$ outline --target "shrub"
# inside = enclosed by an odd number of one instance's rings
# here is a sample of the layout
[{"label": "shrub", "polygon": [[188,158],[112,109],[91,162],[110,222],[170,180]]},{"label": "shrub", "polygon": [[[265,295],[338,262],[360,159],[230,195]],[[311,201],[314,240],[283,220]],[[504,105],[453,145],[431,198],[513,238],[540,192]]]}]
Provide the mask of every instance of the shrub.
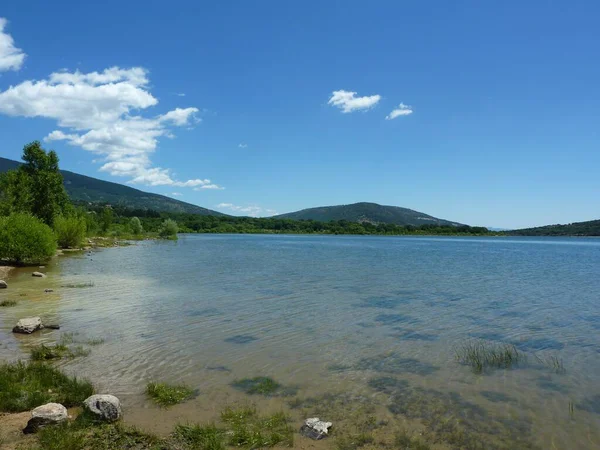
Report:
[{"label": "shrub", "polygon": [[140,219],[137,217],[133,217],[130,221],[130,226],[131,230],[134,235],[138,235],[142,233],[143,232],[143,228],[141,224]]},{"label": "shrub", "polygon": [[84,217],[70,216],[71,217],[57,216],[54,222],[54,228],[59,246],[63,248],[79,248],[81,245],[86,234],[87,225]]},{"label": "shrub", "polygon": [[178,225],[174,220],[170,219],[166,219],[161,225],[159,229],[159,237],[166,239],[177,239]]},{"label": "shrub", "polygon": [[56,238],[50,227],[46,225],[38,219],[28,214],[14,213],[7,217],[0,217],[0,259],[6,260],[20,264],[37,264],[45,261],[51,258],[56,252]]}]

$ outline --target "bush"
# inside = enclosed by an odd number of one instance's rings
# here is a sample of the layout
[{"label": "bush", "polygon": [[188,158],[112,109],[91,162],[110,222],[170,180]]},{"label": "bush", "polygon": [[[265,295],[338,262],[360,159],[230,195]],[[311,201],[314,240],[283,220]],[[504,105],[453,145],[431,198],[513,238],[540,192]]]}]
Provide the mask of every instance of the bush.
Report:
[{"label": "bush", "polygon": [[139,218],[137,217],[133,217],[130,221],[130,226],[131,230],[134,235],[138,235],[142,233],[143,229]]},{"label": "bush", "polygon": [[0,260],[7,260],[19,264],[37,264],[48,260],[55,254],[57,245],[55,236],[51,228],[38,219],[28,214],[14,213],[7,217],[0,217]]},{"label": "bush", "polygon": [[57,216],[54,222],[54,230],[56,234],[58,245],[63,248],[80,248],[85,237],[87,228],[86,219],[83,217],[72,216],[68,217],[62,216]]},{"label": "bush", "polygon": [[178,228],[177,224],[174,220],[170,219],[166,219],[162,224],[159,229],[159,237],[167,239],[177,239]]}]

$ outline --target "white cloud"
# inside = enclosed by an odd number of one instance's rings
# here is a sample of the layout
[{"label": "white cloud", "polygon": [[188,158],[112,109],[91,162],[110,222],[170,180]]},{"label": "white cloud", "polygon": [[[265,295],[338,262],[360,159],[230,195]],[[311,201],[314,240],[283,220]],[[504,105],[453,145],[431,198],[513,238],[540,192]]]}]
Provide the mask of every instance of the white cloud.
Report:
[{"label": "white cloud", "polygon": [[184,93],[176,93],[175,95],[179,96],[180,97],[184,97],[187,95]]},{"label": "white cloud", "polygon": [[343,90],[333,91],[332,95],[328,101],[328,104],[335,106],[341,109],[343,113],[350,113],[359,110],[369,109],[376,105],[381,99],[381,95],[375,95],[360,97],[356,97],[357,93]]},{"label": "white cloud", "polygon": [[200,111],[196,107],[177,108],[160,115],[149,117],[141,116],[139,111],[156,105],[158,101],[148,90],[148,72],[139,66],[127,69],[113,67],[100,72],[85,73],[64,71],[53,73],[47,79],[38,81],[25,81],[0,93],[0,112],[9,116],[40,117],[56,120],[61,130],[52,131],[44,140],[49,141],[65,141],[100,156],[100,160],[104,163],[100,169],[114,176],[129,177],[128,183],[156,186],[166,185],[184,187],[211,185],[210,180],[196,179],[181,181],[174,179],[169,169],[154,167],[149,157],[157,148],[160,137],[174,138],[172,127],[188,127],[199,122],[195,115]]},{"label": "white cloud", "polygon": [[26,57],[25,53],[14,45],[14,41],[11,35],[5,32],[4,30],[8,23],[7,19],[0,17],[0,72],[11,70],[19,70],[22,66]]},{"label": "white cloud", "polygon": [[198,191],[203,189],[216,190],[224,190],[225,188],[215,184],[209,183],[211,184],[205,184],[201,186],[194,189],[194,190]]},{"label": "white cloud", "polygon": [[174,192],[169,195],[176,197],[184,195],[183,194],[178,192]]},{"label": "white cloud", "polygon": [[404,104],[405,103],[400,103],[400,104],[397,109],[392,110],[388,116],[386,116],[386,120],[392,120],[400,116],[405,116],[409,115],[413,113],[412,107]]},{"label": "white cloud", "polygon": [[216,204],[216,208],[230,210],[234,212],[238,212],[251,217],[257,217],[275,215],[277,214],[277,211],[270,209],[266,209],[256,205],[242,206],[235,205],[231,203],[221,203],[217,205]]},{"label": "white cloud", "polygon": [[245,143],[241,143],[237,145],[239,146],[237,147],[244,149],[248,147],[249,146]]}]

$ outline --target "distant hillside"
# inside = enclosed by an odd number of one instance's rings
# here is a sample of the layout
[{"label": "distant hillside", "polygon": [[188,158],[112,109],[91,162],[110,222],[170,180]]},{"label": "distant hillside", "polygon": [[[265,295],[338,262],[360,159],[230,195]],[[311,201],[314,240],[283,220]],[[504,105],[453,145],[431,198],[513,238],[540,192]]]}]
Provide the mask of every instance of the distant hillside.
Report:
[{"label": "distant hillside", "polygon": [[305,209],[300,211],[274,216],[277,218],[285,218],[299,220],[313,220],[326,222],[336,220],[346,220],[352,222],[369,222],[374,224],[385,223],[400,225],[419,225],[430,224],[459,226],[463,224],[438,218],[413,210],[401,207],[380,205],[375,203],[368,203],[364,202],[347,205],[329,206]]},{"label": "distant hillside", "polygon": [[600,236],[600,220],[591,220],[593,221],[578,222],[562,225],[559,224],[553,225],[508,231],[507,234],[511,235],[532,236]]},{"label": "distant hillside", "polygon": [[[73,201],[82,201],[92,203],[107,203],[135,209],[150,209],[161,212],[178,213],[187,213],[205,215],[224,216],[222,213],[170,198],[162,195],[144,192],[133,188],[116,183],[104,181],[94,178],[85,176],[68,171],[61,170],[66,190]],[[0,157],[0,173],[17,168],[22,163]]]}]

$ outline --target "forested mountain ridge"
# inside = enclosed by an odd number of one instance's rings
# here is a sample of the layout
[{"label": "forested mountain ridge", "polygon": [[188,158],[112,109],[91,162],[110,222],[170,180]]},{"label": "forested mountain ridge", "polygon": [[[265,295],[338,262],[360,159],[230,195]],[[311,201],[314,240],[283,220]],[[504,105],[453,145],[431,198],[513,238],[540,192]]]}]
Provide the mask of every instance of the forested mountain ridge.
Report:
[{"label": "forested mountain ridge", "polygon": [[366,222],[374,224],[385,223],[399,225],[410,225],[417,226],[429,224],[432,225],[443,225],[462,226],[460,223],[434,217],[427,214],[406,208],[394,206],[380,205],[375,203],[361,202],[347,205],[326,206],[306,209],[295,212],[275,216],[275,218],[283,218],[299,220],[312,220],[324,222],[344,220],[351,222]]},{"label": "forested mountain ridge", "polygon": [[[224,216],[225,214],[158,194],[145,192],[131,187],[116,183],[105,181],[61,169],[65,187],[72,201],[99,204],[109,204],[134,209],[145,209],[169,213],[184,213],[205,215]],[[20,162],[0,157],[0,173],[15,169],[21,164]]]},{"label": "forested mountain ridge", "polygon": [[507,231],[506,233],[510,235],[533,236],[600,236],[600,220],[591,220],[593,221],[577,222],[566,224],[560,224],[514,230]]}]

